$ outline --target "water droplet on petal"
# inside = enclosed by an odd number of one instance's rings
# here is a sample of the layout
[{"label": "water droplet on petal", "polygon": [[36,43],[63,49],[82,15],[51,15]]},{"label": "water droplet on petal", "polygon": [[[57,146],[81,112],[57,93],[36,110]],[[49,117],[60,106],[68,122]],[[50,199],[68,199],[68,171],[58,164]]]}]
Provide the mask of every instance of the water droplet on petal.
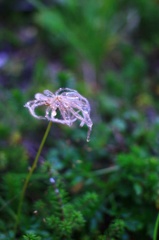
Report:
[{"label": "water droplet on petal", "polygon": [[40,100],[45,99],[45,96],[43,95],[44,94],[39,93],[35,94],[35,99]]},{"label": "water droplet on petal", "polygon": [[88,125],[89,128],[87,134],[87,136],[86,141],[89,142],[90,140],[90,136],[92,129],[92,123],[89,127]]},{"label": "water droplet on petal", "polygon": [[51,116],[52,117],[56,116],[57,112],[56,111],[52,111]]}]

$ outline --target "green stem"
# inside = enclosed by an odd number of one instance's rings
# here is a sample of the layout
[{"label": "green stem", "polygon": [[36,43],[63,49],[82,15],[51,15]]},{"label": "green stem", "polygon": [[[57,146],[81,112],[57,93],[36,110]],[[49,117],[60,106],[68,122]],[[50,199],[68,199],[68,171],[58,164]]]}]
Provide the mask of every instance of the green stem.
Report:
[{"label": "green stem", "polygon": [[32,166],[30,169],[28,174],[25,180],[21,194],[18,207],[17,216],[15,226],[15,236],[17,231],[17,230],[19,223],[21,215],[21,211],[24,198],[26,190],[28,186],[28,184],[32,175],[34,171],[37,166],[37,163],[42,150],[47,137],[51,127],[52,123],[53,122],[49,122],[49,123],[46,130],[44,135],[43,137],[37,153]]},{"label": "green stem", "polygon": [[158,214],[155,225],[154,231],[153,240],[157,240],[158,233],[159,219],[159,212]]},{"label": "green stem", "polygon": [[98,170],[94,171],[94,174],[97,175],[104,175],[110,173],[115,172],[119,170],[119,167],[117,166],[114,166],[110,167]]}]

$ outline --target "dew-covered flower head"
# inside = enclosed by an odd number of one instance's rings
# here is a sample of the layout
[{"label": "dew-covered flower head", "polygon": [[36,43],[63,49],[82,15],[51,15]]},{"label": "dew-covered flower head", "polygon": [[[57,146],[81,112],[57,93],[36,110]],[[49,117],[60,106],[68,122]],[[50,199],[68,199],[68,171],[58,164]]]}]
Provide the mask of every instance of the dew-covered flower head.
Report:
[{"label": "dew-covered flower head", "polygon": [[[93,123],[90,117],[90,105],[87,99],[85,98],[81,95],[75,90],[68,88],[61,88],[54,93],[48,90],[44,90],[44,92],[35,94],[35,100],[29,101],[24,105],[24,106],[28,108],[30,112],[35,118],[42,119],[46,119],[50,121],[68,125],[68,126],[72,126],[72,124],[77,120],[81,121],[80,122],[80,126],[87,125],[88,128],[87,141],[89,141],[90,135],[92,128]],[[36,108],[41,106],[45,106],[45,114],[42,116],[37,115],[35,111]]]}]

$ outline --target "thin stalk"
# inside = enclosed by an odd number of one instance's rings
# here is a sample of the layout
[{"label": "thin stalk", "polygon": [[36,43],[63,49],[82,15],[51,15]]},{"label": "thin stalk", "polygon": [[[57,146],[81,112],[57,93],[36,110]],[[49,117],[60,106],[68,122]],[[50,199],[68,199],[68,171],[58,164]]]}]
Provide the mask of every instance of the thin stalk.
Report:
[{"label": "thin stalk", "polygon": [[52,123],[51,120],[48,125],[44,135],[43,137],[37,153],[33,163],[25,180],[21,194],[18,207],[17,216],[15,226],[15,236],[16,234],[19,223],[21,215],[21,211],[23,202],[27,187],[28,187],[28,184],[32,175],[34,171],[37,166],[37,163],[42,150],[47,137],[51,127]]},{"label": "thin stalk", "polygon": [[100,175],[104,175],[110,173],[115,172],[119,170],[119,167],[117,166],[113,166],[111,167],[110,167],[98,170],[94,171],[94,174],[99,176]]},{"label": "thin stalk", "polygon": [[155,225],[154,231],[153,240],[157,240],[158,233],[159,221],[159,212],[158,214]]}]

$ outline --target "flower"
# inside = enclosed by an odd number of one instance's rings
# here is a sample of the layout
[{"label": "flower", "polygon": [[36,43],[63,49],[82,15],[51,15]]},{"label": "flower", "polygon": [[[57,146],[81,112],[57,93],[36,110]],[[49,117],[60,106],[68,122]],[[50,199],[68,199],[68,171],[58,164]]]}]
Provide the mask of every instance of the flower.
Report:
[{"label": "flower", "polygon": [[[42,119],[46,119],[50,121],[68,125],[68,126],[72,126],[72,125],[76,120],[80,120],[80,126],[86,125],[88,126],[87,141],[89,141],[90,135],[92,128],[93,124],[91,119],[90,116],[90,106],[88,100],[81,95],[75,90],[68,88],[60,88],[54,93],[48,90],[44,90],[44,92],[35,94],[35,100],[29,101],[24,105],[24,106],[28,108],[30,112],[35,118]],[[35,109],[40,106],[44,106],[46,107],[45,112],[45,116],[38,116],[35,111]]]}]

